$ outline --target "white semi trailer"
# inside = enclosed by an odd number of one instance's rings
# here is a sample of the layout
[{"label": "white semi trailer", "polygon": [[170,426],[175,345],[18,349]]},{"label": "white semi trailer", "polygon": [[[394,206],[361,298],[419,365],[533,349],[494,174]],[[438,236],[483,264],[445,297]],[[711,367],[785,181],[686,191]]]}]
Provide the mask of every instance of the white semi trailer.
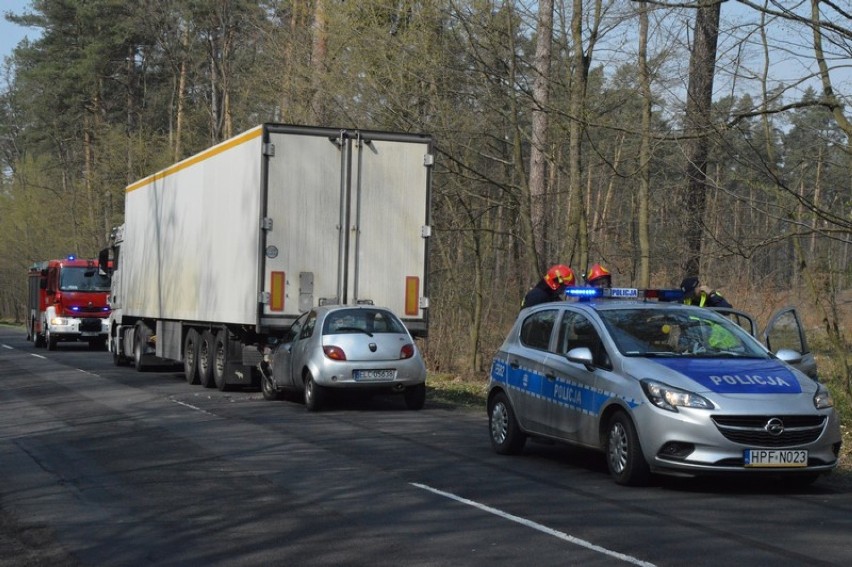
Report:
[{"label": "white semi trailer", "polygon": [[183,363],[187,381],[221,389],[253,382],[262,349],[284,334],[298,314],[326,303],[382,305],[397,313],[415,337],[428,334],[427,262],[430,231],[430,191],[434,143],[429,135],[272,124],[263,124],[126,187],[124,225],[115,229],[110,247],[101,252],[101,266],[113,261],[109,347],[116,364],[133,363],[139,370],[154,357]]}]

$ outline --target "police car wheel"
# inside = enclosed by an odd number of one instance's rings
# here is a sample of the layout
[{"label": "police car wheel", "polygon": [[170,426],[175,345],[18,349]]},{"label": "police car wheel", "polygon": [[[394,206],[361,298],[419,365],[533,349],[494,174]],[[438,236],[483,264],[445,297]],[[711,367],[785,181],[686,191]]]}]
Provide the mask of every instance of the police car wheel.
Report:
[{"label": "police car wheel", "polygon": [[523,448],[527,437],[520,428],[508,398],[503,392],[497,393],[491,402],[489,413],[489,424],[491,443],[495,453],[509,455],[519,453]]},{"label": "police car wheel", "polygon": [[650,474],[649,467],[644,457],[635,427],[631,419],[623,412],[619,411],[611,417],[607,430],[606,451],[607,464],[610,473],[617,484],[635,486],[647,483]]}]

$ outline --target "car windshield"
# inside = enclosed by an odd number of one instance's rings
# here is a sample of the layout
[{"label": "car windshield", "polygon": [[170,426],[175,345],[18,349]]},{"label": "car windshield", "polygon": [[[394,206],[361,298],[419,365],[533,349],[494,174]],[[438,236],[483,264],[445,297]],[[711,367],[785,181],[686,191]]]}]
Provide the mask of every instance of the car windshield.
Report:
[{"label": "car windshield", "polygon": [[371,335],[378,333],[405,333],[405,329],[399,319],[390,312],[382,309],[356,308],[354,309],[343,309],[331,312],[326,318],[323,327],[323,335],[353,333],[365,333]]},{"label": "car windshield", "polygon": [[644,307],[639,309],[599,310],[599,314],[621,353],[626,356],[651,357],[751,357],[765,358],[769,356],[759,343],[741,328],[723,317],[709,310],[696,308],[680,310]]},{"label": "car windshield", "polygon": [[98,268],[76,267],[63,267],[60,276],[60,290],[67,291],[110,291],[110,277],[105,275],[100,274]]}]

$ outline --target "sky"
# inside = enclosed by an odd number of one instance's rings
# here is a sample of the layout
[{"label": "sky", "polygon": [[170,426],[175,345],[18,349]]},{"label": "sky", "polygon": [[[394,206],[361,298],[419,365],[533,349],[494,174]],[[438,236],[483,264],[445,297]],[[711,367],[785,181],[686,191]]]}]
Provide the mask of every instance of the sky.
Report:
[{"label": "sky", "polygon": [[37,29],[27,28],[16,25],[9,22],[5,19],[5,14],[8,12],[19,14],[27,10],[30,4],[30,0],[0,0],[0,13],[3,17],[0,20],[0,58],[4,58],[10,55],[15,46],[26,36],[33,40],[40,31]]}]

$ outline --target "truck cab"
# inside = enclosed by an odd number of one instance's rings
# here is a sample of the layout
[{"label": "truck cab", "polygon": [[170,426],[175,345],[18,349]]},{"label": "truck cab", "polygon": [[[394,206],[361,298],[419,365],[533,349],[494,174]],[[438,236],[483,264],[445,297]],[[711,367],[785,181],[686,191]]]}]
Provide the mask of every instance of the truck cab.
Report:
[{"label": "truck cab", "polygon": [[76,341],[88,342],[92,348],[104,348],[108,331],[108,318],[110,311],[107,301],[110,289],[110,277],[99,270],[98,261],[93,259],[79,259],[72,255],[64,259],[50,260],[33,264],[28,272],[29,291],[28,296],[28,339],[34,341],[35,346],[55,350],[59,342]]}]

